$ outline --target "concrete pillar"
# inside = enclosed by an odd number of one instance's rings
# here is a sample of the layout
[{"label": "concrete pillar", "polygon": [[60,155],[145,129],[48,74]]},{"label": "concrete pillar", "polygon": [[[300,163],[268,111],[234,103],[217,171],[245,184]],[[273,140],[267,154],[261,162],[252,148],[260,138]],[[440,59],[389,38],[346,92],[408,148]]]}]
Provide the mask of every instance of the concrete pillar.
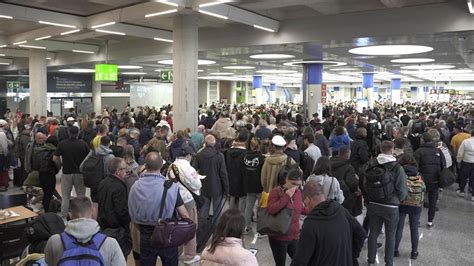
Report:
[{"label": "concrete pillar", "polygon": [[180,14],[173,18],[173,82],[173,122],[175,130],[179,130],[189,128],[193,131],[197,129],[198,109],[198,84],[197,74],[198,66],[197,62],[198,58],[198,17],[194,14]]},{"label": "concrete pillar", "polygon": [[402,103],[401,94],[401,79],[392,79],[391,82],[392,99],[392,103],[400,104]]},{"label": "concrete pillar", "polygon": [[101,83],[97,81],[95,81],[95,77],[93,76],[92,86],[93,110],[96,114],[97,115],[101,114],[102,112],[101,93]]},{"label": "concrete pillar", "polygon": [[374,74],[372,73],[363,73],[363,79],[362,86],[365,90],[365,94],[367,99],[369,108],[372,109],[373,109],[375,100],[373,96],[374,78]]},{"label": "concrete pillar", "polygon": [[29,82],[30,88],[29,107],[29,111],[32,116],[37,115],[47,115],[47,62],[46,58],[47,54],[46,50],[38,49],[31,49],[29,56]]},{"label": "concrete pillar", "polygon": [[322,81],[323,64],[308,64],[307,67],[308,71],[307,76],[308,87],[307,85],[308,93],[308,108],[309,116],[311,116],[315,113],[319,113],[319,117],[322,117],[322,111],[323,107],[322,100],[322,87],[323,79]]},{"label": "concrete pillar", "polygon": [[365,98],[363,96],[363,92],[362,87],[357,87],[356,90],[356,97],[357,99],[361,99]]}]

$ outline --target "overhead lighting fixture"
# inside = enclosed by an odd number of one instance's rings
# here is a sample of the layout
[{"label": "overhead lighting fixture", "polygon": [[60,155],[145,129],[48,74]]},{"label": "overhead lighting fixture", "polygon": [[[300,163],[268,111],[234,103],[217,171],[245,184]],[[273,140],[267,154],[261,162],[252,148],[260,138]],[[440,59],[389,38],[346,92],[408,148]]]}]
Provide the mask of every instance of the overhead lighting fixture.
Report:
[{"label": "overhead lighting fixture", "polygon": [[330,69],[330,71],[359,71],[359,69],[357,68],[332,68],[334,69]]},{"label": "overhead lighting fixture", "polygon": [[204,70],[198,69],[197,71],[198,73],[203,72],[204,72]]},{"label": "overhead lighting fixture", "polygon": [[125,36],[126,34],[122,32],[111,31],[105,30],[97,29],[94,31],[98,32],[111,34]]},{"label": "overhead lighting fixture", "polygon": [[226,66],[222,67],[225,69],[236,70],[246,70],[255,69],[255,67],[251,66],[245,66],[234,65],[230,66]]},{"label": "overhead lighting fixture", "polygon": [[46,60],[51,60],[53,58],[49,57],[46,57]]},{"label": "overhead lighting fixture", "polygon": [[38,23],[43,24],[56,26],[68,28],[77,28],[76,26],[72,25],[57,23],[45,21],[38,21]]},{"label": "overhead lighting fixture", "polygon": [[261,59],[265,60],[272,59],[288,59],[296,57],[294,55],[284,54],[254,54],[256,55],[251,55],[250,58],[255,59]]},{"label": "overhead lighting fixture", "polygon": [[0,45],[0,48],[4,48],[8,46],[6,45]]},{"label": "overhead lighting fixture", "polygon": [[73,68],[69,69],[59,69],[59,72],[76,73],[94,73],[95,71],[95,69],[88,69],[78,68],[76,69]]},{"label": "overhead lighting fixture", "polygon": [[9,19],[13,19],[13,17],[11,16],[4,15],[0,15],[0,18]]},{"label": "overhead lighting fixture", "polygon": [[265,74],[290,74],[297,73],[297,71],[295,70],[291,70],[273,69],[263,69],[265,70],[260,70],[256,71],[256,73]]},{"label": "overhead lighting fixture", "polygon": [[170,10],[159,12],[148,14],[145,15],[145,19],[146,18],[157,16],[178,12],[178,9],[172,9]]},{"label": "overhead lighting fixture", "polygon": [[120,69],[140,69],[144,68],[142,66],[130,65],[118,65],[117,68]]},{"label": "overhead lighting fixture", "polygon": [[305,64],[318,64],[334,66],[343,66],[348,64],[344,62],[333,61],[325,60],[301,60],[299,61],[287,62],[282,65],[289,66],[295,66]]},{"label": "overhead lighting fixture", "polygon": [[122,72],[119,74],[126,75],[147,75],[147,73],[143,72]]},{"label": "overhead lighting fixture", "polygon": [[28,42],[25,40],[23,41],[21,41],[13,43],[13,45],[18,45],[23,44]]},{"label": "overhead lighting fixture", "polygon": [[216,72],[212,73],[209,73],[209,75],[223,75],[225,76],[232,75],[235,73],[227,72]]},{"label": "overhead lighting fixture", "polygon": [[6,55],[4,54],[0,54],[0,56],[4,57]]},{"label": "overhead lighting fixture", "polygon": [[467,0],[467,3],[469,11],[471,14],[474,14],[474,1],[472,0]]},{"label": "overhead lighting fixture", "polygon": [[404,58],[400,59],[394,59],[389,62],[396,63],[423,63],[434,62],[435,60],[436,59],[426,58]]},{"label": "overhead lighting fixture", "polygon": [[47,48],[42,46],[26,45],[20,45],[18,46],[24,48],[39,49],[47,49]]},{"label": "overhead lighting fixture", "polygon": [[254,28],[260,29],[266,31],[273,32],[271,33],[275,32],[275,30],[261,26],[257,25],[253,25]]},{"label": "overhead lighting fixture", "polygon": [[164,4],[176,7],[180,6],[179,5],[173,2],[169,2],[166,0],[160,0],[157,2]]},{"label": "overhead lighting fixture", "polygon": [[153,37],[154,40],[159,41],[171,43],[173,42],[173,40],[160,38],[155,37],[154,39]]},{"label": "overhead lighting fixture", "polygon": [[60,35],[66,35],[78,32],[80,31],[80,29],[76,29],[76,30],[67,31],[67,32],[60,33]]},{"label": "overhead lighting fixture", "polygon": [[10,63],[4,62],[0,62],[0,65],[10,65]]},{"label": "overhead lighting fixture", "polygon": [[435,70],[448,69],[455,68],[455,66],[451,65],[411,65],[407,66],[404,66],[400,67],[401,69],[414,70]]},{"label": "overhead lighting fixture", "polygon": [[91,51],[81,50],[72,50],[72,52],[77,53],[84,53],[89,54],[93,54],[96,52]]},{"label": "overhead lighting fixture", "polygon": [[[217,62],[212,60],[207,60],[199,59],[198,61],[198,65],[209,65],[214,64]],[[172,59],[169,60],[162,60],[158,61],[159,64],[170,65],[174,64]]]},{"label": "overhead lighting fixture", "polygon": [[204,14],[215,17],[226,20],[229,18],[226,16],[225,16],[211,12],[202,10],[200,10],[202,9],[198,10],[198,12]]},{"label": "overhead lighting fixture", "polygon": [[46,39],[51,38],[51,35],[47,35],[49,36],[38,37],[40,38],[35,38],[36,41],[42,40]]},{"label": "overhead lighting fixture", "polygon": [[199,7],[207,7],[216,5],[221,4],[223,4],[229,2],[228,0],[222,0],[220,1],[210,2],[208,3],[200,4]]},{"label": "overhead lighting fixture", "polygon": [[428,46],[414,45],[377,45],[373,46],[367,46],[350,49],[348,52],[352,54],[365,55],[402,55],[413,54],[424,53],[429,52],[434,50],[433,48]]},{"label": "overhead lighting fixture", "polygon": [[117,23],[114,21],[111,22],[109,22],[101,24],[91,26],[92,29],[100,28],[103,27],[113,25]]}]

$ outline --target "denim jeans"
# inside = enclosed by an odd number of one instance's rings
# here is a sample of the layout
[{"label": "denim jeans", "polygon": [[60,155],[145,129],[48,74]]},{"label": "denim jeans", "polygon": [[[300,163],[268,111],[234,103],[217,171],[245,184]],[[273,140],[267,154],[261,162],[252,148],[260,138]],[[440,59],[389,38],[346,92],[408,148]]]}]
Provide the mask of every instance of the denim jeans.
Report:
[{"label": "denim jeans", "polygon": [[150,239],[154,229],[154,226],[140,225],[140,264],[144,266],[152,266],[156,265],[158,255],[159,256],[163,265],[170,266],[178,266],[179,256],[178,251],[178,247],[166,248],[159,249],[152,247],[150,243]]},{"label": "denim jeans", "polygon": [[418,252],[419,232],[418,227],[419,229],[419,224],[422,208],[423,207],[407,206],[400,206],[399,211],[399,220],[396,233],[396,237],[395,250],[399,250],[399,245],[402,238],[403,234],[404,225],[407,214],[409,218],[410,229],[411,245],[411,253]]},{"label": "denim jeans", "polygon": [[428,198],[428,222],[433,222],[433,221],[435,217],[437,202],[439,194],[439,188],[438,183],[426,183]]},{"label": "denim jeans", "polygon": [[249,228],[252,222],[253,211],[255,204],[256,201],[257,203],[260,199],[261,195],[261,193],[248,193],[246,197],[246,204],[244,214],[245,219],[247,228],[248,226]]},{"label": "denim jeans", "polygon": [[211,202],[212,200],[213,210],[213,214],[219,213],[218,212],[219,204],[220,204],[222,197],[222,195],[220,195],[212,198],[210,198],[204,197],[205,201],[199,212],[199,217],[203,218],[207,218],[209,215]]},{"label": "denim jeans", "polygon": [[276,266],[285,266],[286,262],[286,254],[288,254],[292,259],[296,251],[297,244],[298,240],[287,241],[283,241],[272,239],[270,236],[269,241],[275,263]]},{"label": "denim jeans", "polygon": [[85,195],[86,189],[83,182],[83,175],[79,173],[74,173],[72,174],[62,174],[61,179],[62,202],[61,207],[61,216],[66,219],[69,208],[69,204],[73,185],[78,197],[84,197]]},{"label": "denim jeans", "polygon": [[393,260],[395,244],[395,235],[397,227],[399,216],[399,212],[398,207],[387,207],[372,203],[369,203],[367,207],[367,213],[369,217],[369,229],[368,246],[368,263],[375,263],[375,259],[377,251],[377,239],[383,226],[385,226],[385,256],[384,260],[386,265],[390,266],[393,265]]}]

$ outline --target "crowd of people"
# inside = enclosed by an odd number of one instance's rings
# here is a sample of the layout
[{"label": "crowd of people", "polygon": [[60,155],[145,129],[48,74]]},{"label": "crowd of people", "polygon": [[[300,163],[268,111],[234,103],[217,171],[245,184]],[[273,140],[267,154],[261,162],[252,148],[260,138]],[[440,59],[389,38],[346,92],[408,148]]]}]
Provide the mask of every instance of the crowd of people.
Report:
[{"label": "crowd of people", "polygon": [[[303,106],[292,104],[255,106],[218,104],[200,106],[196,130],[173,128],[172,106],[127,108],[120,114],[113,108],[106,108],[103,113],[78,117],[73,108],[60,119],[52,115],[31,117],[18,111],[14,114],[8,111],[0,122],[0,185],[4,191],[9,188],[8,172],[11,165],[16,165],[14,183],[30,196],[30,206],[40,213],[56,212],[65,225],[64,232],[47,238],[43,252],[47,263],[53,266],[72,259],[76,245],[88,246],[105,265],[124,265],[131,253],[136,265],[155,265],[159,256],[163,265],[177,265],[182,250],[185,264],[220,265],[258,265],[257,257],[243,246],[243,236],[252,235],[268,239],[276,265],[285,265],[288,255],[292,260],[291,265],[358,265],[360,251],[367,242],[369,264],[374,264],[378,247],[384,245],[385,265],[393,265],[393,258],[398,257],[405,219],[408,214],[411,239],[411,260],[418,257],[419,222],[423,207],[428,208],[428,228],[434,227],[442,171],[447,169],[458,176],[457,194],[461,197],[472,194],[474,161],[474,110],[468,104],[436,103],[392,105],[388,103],[377,103],[375,108],[358,111],[354,102],[340,102],[326,105],[322,114],[314,113],[310,120],[305,120]],[[177,216],[192,220],[200,231],[200,221],[210,221],[215,224],[212,236],[201,255],[198,247],[203,241],[195,236],[181,247],[155,248],[151,239],[158,221]],[[261,208],[272,217],[288,209],[289,224],[284,233],[263,235],[258,231]],[[61,192],[56,191],[56,175],[60,173]],[[384,226],[385,244],[377,243]],[[355,219],[365,212],[366,216],[362,224]],[[90,198],[86,196],[86,188],[90,188]],[[301,225],[301,216],[306,217]]]}]

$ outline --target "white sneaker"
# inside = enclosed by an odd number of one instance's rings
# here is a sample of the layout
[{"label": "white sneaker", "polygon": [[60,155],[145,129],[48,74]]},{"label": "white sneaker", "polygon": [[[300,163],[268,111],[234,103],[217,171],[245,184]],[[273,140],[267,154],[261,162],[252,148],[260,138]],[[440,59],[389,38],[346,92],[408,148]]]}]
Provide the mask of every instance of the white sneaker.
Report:
[{"label": "white sneaker", "polygon": [[427,227],[429,228],[433,227],[433,222],[427,222]]},{"label": "white sneaker", "polygon": [[474,196],[472,196],[471,198],[471,202],[472,200],[474,203]]},{"label": "white sneaker", "polygon": [[456,194],[460,197],[464,197],[465,193],[464,195],[464,192],[459,191],[461,190],[456,190]]},{"label": "white sneaker", "polygon": [[193,264],[199,262],[201,258],[199,255],[195,255],[192,259],[188,260],[186,260],[185,259],[184,264]]}]

